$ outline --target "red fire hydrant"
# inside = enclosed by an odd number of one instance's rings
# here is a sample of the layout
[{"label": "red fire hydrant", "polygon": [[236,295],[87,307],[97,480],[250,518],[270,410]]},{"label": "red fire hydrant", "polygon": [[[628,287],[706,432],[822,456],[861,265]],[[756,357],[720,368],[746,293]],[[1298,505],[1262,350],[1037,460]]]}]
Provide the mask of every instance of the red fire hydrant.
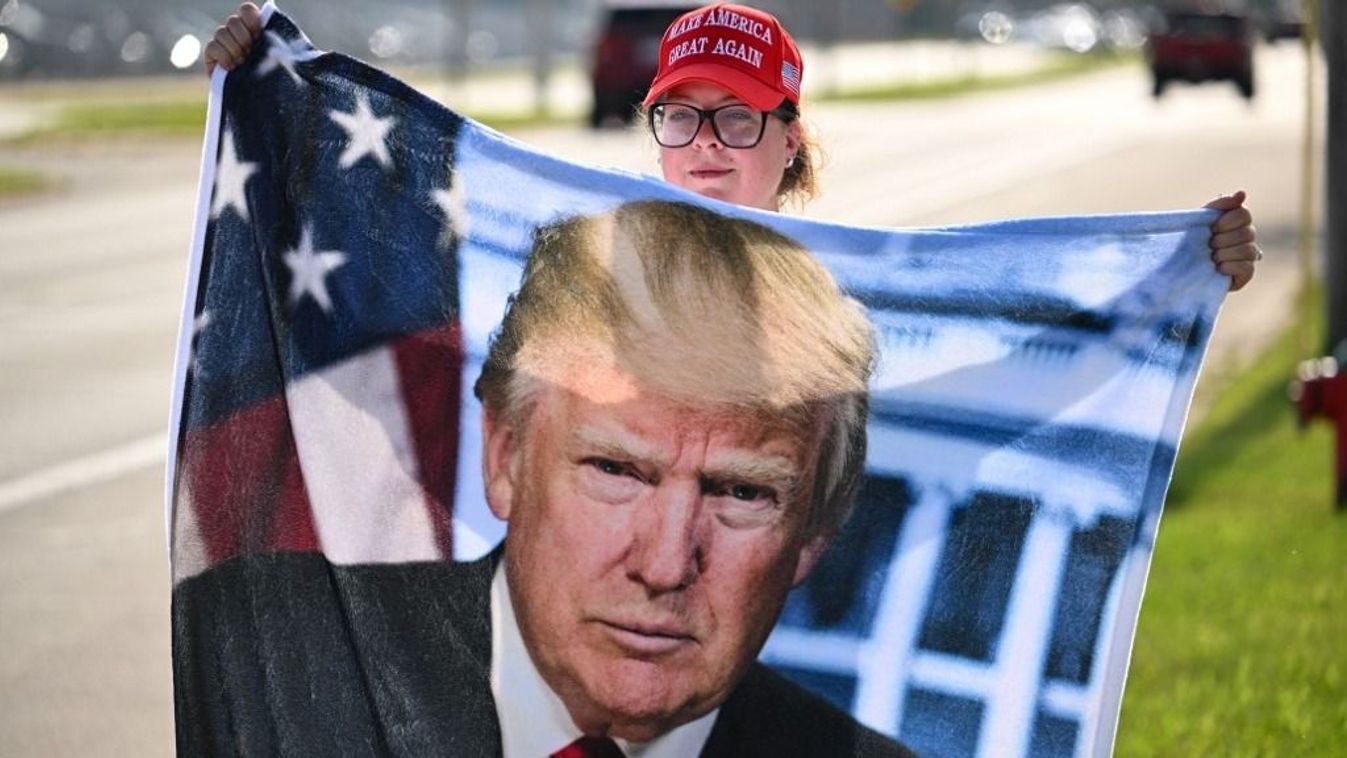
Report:
[{"label": "red fire hydrant", "polygon": [[1296,406],[1301,427],[1308,425],[1313,419],[1321,417],[1335,424],[1336,432],[1335,448],[1336,460],[1336,504],[1339,509],[1347,508],[1347,372],[1340,371],[1336,360],[1332,357],[1303,361],[1298,368],[1298,380],[1291,384],[1291,397]]}]

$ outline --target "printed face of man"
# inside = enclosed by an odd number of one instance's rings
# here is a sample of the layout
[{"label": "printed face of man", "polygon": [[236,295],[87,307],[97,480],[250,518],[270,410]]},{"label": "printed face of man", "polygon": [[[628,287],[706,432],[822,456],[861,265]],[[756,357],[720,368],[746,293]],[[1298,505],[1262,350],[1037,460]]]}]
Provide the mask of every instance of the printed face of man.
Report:
[{"label": "printed face of man", "polygon": [[807,534],[817,443],[755,418],[678,405],[647,393],[633,378],[615,368],[575,363],[540,391],[522,430],[497,419],[485,420],[487,495],[494,513],[509,522],[504,566],[523,637],[535,664],[582,730],[647,741],[720,705],[751,664],[776,620],[789,589],[807,576],[824,542]]}]

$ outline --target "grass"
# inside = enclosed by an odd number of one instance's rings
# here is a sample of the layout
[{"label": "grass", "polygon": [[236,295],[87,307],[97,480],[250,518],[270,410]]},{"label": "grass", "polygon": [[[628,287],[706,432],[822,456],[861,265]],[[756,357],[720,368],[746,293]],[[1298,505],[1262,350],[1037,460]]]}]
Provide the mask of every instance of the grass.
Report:
[{"label": "grass", "polygon": [[1088,55],[1061,54],[1045,65],[1031,70],[1011,74],[979,76],[975,75],[913,83],[844,90],[821,98],[825,101],[852,102],[914,100],[946,98],[1046,83],[1118,66],[1138,63],[1140,57],[1133,53],[1100,53]]},{"label": "grass", "polygon": [[[199,138],[202,133],[206,108],[204,94],[197,96],[139,101],[84,102],[62,108],[51,122],[13,140],[24,144],[44,140],[94,138],[110,136]],[[1043,83],[1135,61],[1135,55],[1063,55],[1045,66],[1031,71],[999,76],[969,76],[896,86],[849,90],[821,97],[821,101],[888,101],[943,98]],[[501,131],[571,124],[577,120],[576,116],[541,113],[523,109],[509,112],[468,112],[469,117]]]},{"label": "grass", "polygon": [[498,131],[505,132],[517,130],[574,124],[580,119],[576,116],[564,116],[547,112],[525,111],[517,112],[467,112],[467,116]]},{"label": "grass", "polygon": [[1159,535],[1136,640],[1117,743],[1118,756],[1219,755],[1340,755],[1347,730],[1347,512],[1335,512],[1332,503],[1332,432],[1322,421],[1300,431],[1285,391],[1298,359],[1298,336],[1289,332],[1246,372],[1225,388],[1202,423],[1184,441]]},{"label": "grass", "polygon": [[187,137],[201,138],[206,112],[206,99],[202,96],[178,100],[143,102],[88,102],[67,106],[60,110],[52,122],[22,136],[19,140],[25,142],[47,138],[77,138],[111,136]]},{"label": "grass", "polygon": [[[52,122],[18,137],[15,141],[24,144],[47,140],[94,138],[109,136],[132,137],[175,137],[199,139],[203,132],[206,109],[204,96],[177,100],[146,102],[87,103],[65,107]],[[498,130],[519,129],[563,123],[567,120],[548,115],[522,111],[517,113],[472,113],[473,118]]]},{"label": "grass", "polygon": [[0,197],[8,197],[32,193],[45,189],[49,185],[46,179],[41,173],[25,170],[0,167]]}]

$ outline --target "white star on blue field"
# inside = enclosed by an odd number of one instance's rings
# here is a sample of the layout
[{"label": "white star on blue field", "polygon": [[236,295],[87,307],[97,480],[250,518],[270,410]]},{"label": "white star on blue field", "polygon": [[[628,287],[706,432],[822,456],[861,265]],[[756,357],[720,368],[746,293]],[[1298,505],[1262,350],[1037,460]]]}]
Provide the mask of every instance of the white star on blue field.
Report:
[{"label": "white star on blue field", "polygon": [[329,111],[330,118],[343,128],[348,134],[349,141],[339,160],[340,168],[349,168],[367,155],[373,156],[382,167],[389,168],[392,164],[392,159],[388,151],[386,140],[388,133],[397,124],[393,117],[380,118],[374,115],[366,94],[361,93],[357,98],[354,112],[350,113],[336,110]]},{"label": "white star on blue field", "polygon": [[306,38],[302,37],[289,41],[277,33],[269,31],[264,33],[268,43],[265,59],[257,65],[256,76],[261,78],[282,67],[298,85],[304,81],[295,70],[295,63],[311,60],[321,55],[321,51],[314,49]]},{"label": "white star on blue field", "polygon": [[325,313],[330,313],[333,305],[327,288],[326,279],[328,274],[347,262],[347,255],[339,251],[315,251],[312,230],[306,226],[303,231],[297,247],[284,253],[283,258],[292,275],[288,296],[291,306],[296,307],[305,295],[311,296]]},{"label": "white star on blue field", "polygon": [[211,218],[217,218],[227,209],[232,207],[244,222],[248,221],[248,210],[245,191],[246,182],[257,169],[257,163],[239,161],[233,133],[226,130],[221,141],[221,153],[217,168],[215,191],[212,201]]}]

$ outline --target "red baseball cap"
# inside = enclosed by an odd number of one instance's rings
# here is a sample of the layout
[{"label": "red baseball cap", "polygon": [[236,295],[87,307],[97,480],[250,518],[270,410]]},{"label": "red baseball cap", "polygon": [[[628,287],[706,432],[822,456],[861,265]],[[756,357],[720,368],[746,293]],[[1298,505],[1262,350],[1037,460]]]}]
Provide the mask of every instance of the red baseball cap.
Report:
[{"label": "red baseball cap", "polygon": [[774,16],[763,11],[736,4],[719,3],[694,9],[676,19],[661,38],[659,70],[642,105],[648,107],[670,89],[685,82],[698,81],[719,85],[755,109],[770,112],[786,100],[798,105],[803,68],[800,52],[795,42]]}]

